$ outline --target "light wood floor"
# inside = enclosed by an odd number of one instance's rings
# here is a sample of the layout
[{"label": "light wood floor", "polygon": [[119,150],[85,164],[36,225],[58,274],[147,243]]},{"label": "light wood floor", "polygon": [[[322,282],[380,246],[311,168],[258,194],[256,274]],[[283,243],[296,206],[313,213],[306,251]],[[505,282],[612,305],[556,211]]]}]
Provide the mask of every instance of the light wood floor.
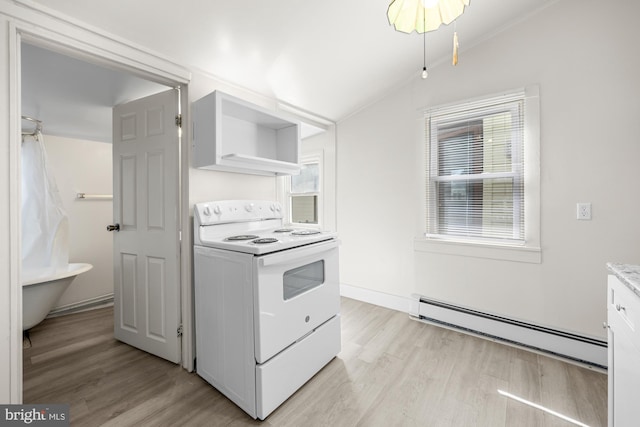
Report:
[{"label": "light wood floor", "polygon": [[499,394],[501,390],[544,406],[593,427],[606,425],[607,406],[607,379],[605,374],[519,349],[412,320],[408,315],[344,298],[342,302],[342,352],[262,423],[253,420],[198,376],[172,364],[114,340],[111,307],[47,320],[30,331],[31,348],[24,348],[24,403],[70,403],[71,426],[252,426],[457,426],[570,426],[574,424]]}]

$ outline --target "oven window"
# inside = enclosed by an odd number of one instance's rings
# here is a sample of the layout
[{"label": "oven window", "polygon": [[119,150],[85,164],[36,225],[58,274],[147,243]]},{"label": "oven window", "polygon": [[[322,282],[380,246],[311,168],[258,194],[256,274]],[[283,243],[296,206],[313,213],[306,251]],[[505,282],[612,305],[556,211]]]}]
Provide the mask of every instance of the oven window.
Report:
[{"label": "oven window", "polygon": [[283,282],[283,295],[285,301],[298,295],[323,284],[325,275],[324,268],[324,260],[320,260],[288,271],[284,273]]}]

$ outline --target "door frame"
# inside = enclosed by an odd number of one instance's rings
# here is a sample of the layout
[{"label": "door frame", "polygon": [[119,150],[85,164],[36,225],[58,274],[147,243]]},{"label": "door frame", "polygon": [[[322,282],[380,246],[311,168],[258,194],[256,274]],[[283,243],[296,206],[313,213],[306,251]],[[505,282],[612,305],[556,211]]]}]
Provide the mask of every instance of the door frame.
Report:
[{"label": "door frame", "polygon": [[[180,87],[180,108],[183,123],[190,123],[188,85],[191,79],[191,71],[171,61],[96,28],[91,27],[43,6],[17,0],[18,5],[14,3],[0,5],[0,19],[5,20],[9,29],[8,37],[0,39],[8,41],[7,50],[9,54],[8,75],[9,141],[9,268],[10,275],[9,286],[10,304],[9,323],[9,391],[10,403],[22,403],[23,384],[22,347],[22,297],[20,271],[20,240],[21,218],[20,212],[21,106],[21,45],[23,41],[88,62],[132,73],[142,78],[173,87]],[[179,219],[181,231],[179,267],[180,271],[180,288],[183,331],[182,366],[189,371],[193,371],[192,334],[191,244],[191,239],[189,215],[189,174],[190,132],[189,126],[182,126],[182,136],[179,149]]]}]

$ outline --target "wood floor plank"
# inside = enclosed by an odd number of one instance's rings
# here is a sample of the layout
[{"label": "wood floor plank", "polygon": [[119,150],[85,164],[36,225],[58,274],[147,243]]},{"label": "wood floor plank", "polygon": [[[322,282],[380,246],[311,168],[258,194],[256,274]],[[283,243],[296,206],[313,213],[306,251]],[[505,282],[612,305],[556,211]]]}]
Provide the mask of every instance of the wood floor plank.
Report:
[{"label": "wood floor plank", "polygon": [[607,398],[607,376],[592,370],[587,370],[567,363],[567,380],[569,384],[568,388],[576,401],[577,419],[590,426],[606,426],[608,421],[607,418],[607,407],[608,403]]},{"label": "wood floor plank", "polygon": [[[540,402],[540,372],[536,355],[532,353],[522,350],[514,349],[513,356],[510,362],[510,375],[507,392],[522,399],[532,402]],[[512,400],[508,400],[506,421],[508,425],[516,425],[518,424],[530,426],[544,426],[544,413],[531,407],[517,401]]]},{"label": "wood floor plank", "polygon": [[[571,385],[569,381],[569,376],[568,365],[556,359],[548,358],[540,358],[538,362],[540,367],[541,396],[540,403],[543,406],[555,412],[579,421],[579,415],[577,409],[576,394],[571,393]],[[566,425],[566,421],[552,415],[546,416],[546,426],[561,426]]]},{"label": "wood floor plank", "polygon": [[113,338],[113,310],[109,308],[48,319],[30,331],[31,347],[23,350],[24,402],[29,403],[70,403],[73,426],[306,426],[553,426],[570,425],[560,419],[498,394],[499,389],[539,403],[546,403],[593,427],[606,425],[607,385],[605,374],[499,343],[416,321],[405,314],[349,299],[342,298],[342,352],[263,422],[253,420],[224,396],[194,373],[188,373],[180,367],[119,342]]}]

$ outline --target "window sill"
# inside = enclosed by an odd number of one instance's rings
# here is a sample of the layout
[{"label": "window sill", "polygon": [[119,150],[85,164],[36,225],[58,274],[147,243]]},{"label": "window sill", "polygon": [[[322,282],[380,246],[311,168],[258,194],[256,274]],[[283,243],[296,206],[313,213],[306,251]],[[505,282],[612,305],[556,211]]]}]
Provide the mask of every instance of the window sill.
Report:
[{"label": "window sill", "polygon": [[443,240],[422,237],[414,239],[414,250],[418,252],[426,252],[451,255],[509,261],[541,264],[541,249],[532,247],[520,246],[511,246],[462,241]]}]

